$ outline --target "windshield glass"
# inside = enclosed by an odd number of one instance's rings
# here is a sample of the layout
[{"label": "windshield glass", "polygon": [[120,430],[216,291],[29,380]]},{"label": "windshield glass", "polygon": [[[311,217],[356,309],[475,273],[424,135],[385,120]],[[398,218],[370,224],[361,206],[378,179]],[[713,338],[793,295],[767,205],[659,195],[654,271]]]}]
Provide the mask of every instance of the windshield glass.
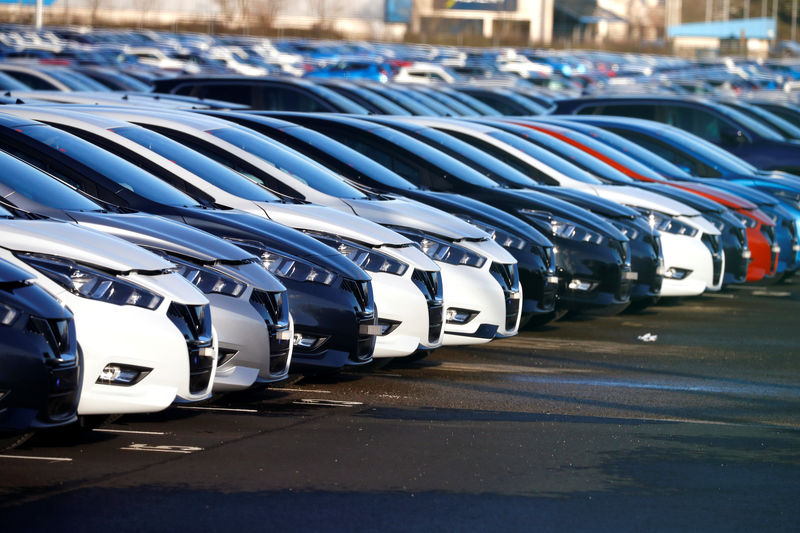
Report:
[{"label": "windshield glass", "polygon": [[631,179],[619,171],[581,150],[563,141],[544,133],[523,127],[517,127],[512,131],[517,135],[560,156],[565,158],[574,164],[590,172],[601,179],[619,183],[630,183]]},{"label": "windshield glass", "polygon": [[362,106],[326,87],[315,84],[311,84],[307,87],[313,92],[316,92],[325,99],[331,102],[339,108],[341,112],[357,114],[369,114],[368,110]]},{"label": "windshield glass", "polygon": [[759,121],[751,118],[739,111],[720,104],[716,104],[715,108],[725,115],[737,121],[766,139],[776,141],[786,141],[784,137],[770,129]]},{"label": "windshield glass", "polygon": [[498,184],[475,170],[453,158],[409,136],[386,127],[381,127],[371,131],[383,139],[400,147],[412,154],[439,168],[452,177],[477,186],[493,188],[498,186]]},{"label": "windshield glass", "polygon": [[[289,175],[300,182],[323,193],[340,198],[367,198],[362,192],[346,183],[336,175],[301,154],[270,139],[254,135],[243,130],[228,127],[211,130],[207,132],[220,138],[262,159],[281,171]],[[291,183],[284,184],[291,187]]]},{"label": "windshield glass", "polygon": [[448,154],[460,161],[473,167],[477,166],[485,171],[498,182],[519,187],[531,187],[539,184],[521,172],[458,138],[441,131],[429,127],[412,132],[411,135],[419,138],[431,146]]},{"label": "windshield glass", "polygon": [[103,175],[106,178],[133,192],[158,203],[175,206],[198,206],[196,201],[147,172],[109,152],[75,136],[57,129],[38,124],[16,128],[28,136],[39,141]]},{"label": "windshield glass", "polygon": [[282,127],[282,131],[336,158],[343,163],[374,180],[391,188],[413,190],[417,190],[417,186],[384,166],[377,163],[349,147],[327,136],[307,128],[299,126]]},{"label": "windshield glass", "polygon": [[103,208],[63,183],[16,158],[3,153],[0,157],[0,163],[3,167],[3,171],[0,175],[0,183],[12,189],[18,194],[46,206],[75,211],[103,211]]},{"label": "windshield glass", "polygon": [[273,202],[280,202],[279,198],[254,182],[209,158],[171,139],[145,128],[134,126],[111,129],[116,133],[168,159],[219,188],[234,195],[254,201]]},{"label": "windshield glass", "polygon": [[5,218],[14,218],[14,215],[3,207],[4,206],[0,205],[0,217]]},{"label": "windshield glass", "polygon": [[589,173],[575,165],[566,159],[508,132],[496,130],[489,133],[489,135],[533,157],[570,178],[586,183],[593,184],[602,184],[602,182]]}]

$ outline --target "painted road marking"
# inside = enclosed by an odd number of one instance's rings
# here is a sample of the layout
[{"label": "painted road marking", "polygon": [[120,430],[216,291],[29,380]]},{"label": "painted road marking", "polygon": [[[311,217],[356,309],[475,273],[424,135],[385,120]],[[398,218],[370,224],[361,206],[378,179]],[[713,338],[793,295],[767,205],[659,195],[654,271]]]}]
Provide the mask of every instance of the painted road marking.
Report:
[{"label": "painted road marking", "polygon": [[191,446],[165,445],[134,444],[133,444],[127,447],[119,448],[122,450],[155,452],[189,454],[198,451],[202,451],[203,448]]},{"label": "painted road marking", "polygon": [[325,406],[336,407],[351,407],[360,405],[364,405],[362,402],[348,401],[337,400],[321,399],[301,399],[293,402],[294,404],[305,405]]},{"label": "painted road marking", "polygon": [[189,406],[177,406],[178,409],[193,410],[213,411],[226,412],[254,413],[260,412],[256,409],[225,408],[219,407],[211,407]]},{"label": "painted road marking", "polygon": [[129,434],[152,435],[166,435],[166,432],[141,431],[132,430],[112,429],[100,428],[96,428],[91,431],[97,432],[110,433]]},{"label": "painted road marking", "polygon": [[53,457],[20,456],[16,455],[0,455],[0,458],[11,459],[30,460],[34,460],[56,462],[70,462],[74,459],[71,458]]},{"label": "painted road marking", "polygon": [[292,388],[274,387],[268,390],[282,391],[299,392],[316,393],[325,394],[330,394],[331,391],[324,390],[306,389]]}]

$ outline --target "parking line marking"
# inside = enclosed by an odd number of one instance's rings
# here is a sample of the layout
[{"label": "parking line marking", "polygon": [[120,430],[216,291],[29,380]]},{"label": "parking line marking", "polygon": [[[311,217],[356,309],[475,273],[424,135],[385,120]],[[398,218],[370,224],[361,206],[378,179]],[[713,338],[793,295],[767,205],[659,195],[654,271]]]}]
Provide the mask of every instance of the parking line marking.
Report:
[{"label": "parking line marking", "polygon": [[787,291],[773,291],[759,290],[755,290],[750,294],[757,296],[781,297],[786,297],[791,296],[792,293]]},{"label": "parking line marking", "polygon": [[293,402],[293,404],[304,405],[329,406],[332,407],[352,407],[362,405],[364,404],[362,402],[348,401],[337,400],[321,399],[300,399]]},{"label": "parking line marking", "polygon": [[144,431],[128,430],[116,429],[96,428],[91,431],[97,432],[112,433],[129,434],[152,435],[165,435],[165,432]]},{"label": "parking line marking", "polygon": [[189,406],[177,406],[178,409],[195,410],[213,411],[228,412],[254,413],[260,412],[256,409],[227,408],[217,407],[211,407]]},{"label": "parking line marking", "polygon": [[331,394],[331,391],[323,390],[306,389],[292,388],[274,387],[269,390],[281,391],[302,392],[314,393],[327,394]]},{"label": "parking line marking", "polygon": [[120,448],[121,450],[136,451],[161,452],[162,453],[172,453],[189,454],[198,451],[202,451],[204,448],[189,446],[179,446],[161,445],[157,446],[146,444],[133,444],[129,446]]},{"label": "parking line marking", "polygon": [[12,459],[29,460],[35,460],[55,462],[70,462],[74,460],[72,458],[52,457],[23,456],[11,455],[0,455],[0,458]]}]

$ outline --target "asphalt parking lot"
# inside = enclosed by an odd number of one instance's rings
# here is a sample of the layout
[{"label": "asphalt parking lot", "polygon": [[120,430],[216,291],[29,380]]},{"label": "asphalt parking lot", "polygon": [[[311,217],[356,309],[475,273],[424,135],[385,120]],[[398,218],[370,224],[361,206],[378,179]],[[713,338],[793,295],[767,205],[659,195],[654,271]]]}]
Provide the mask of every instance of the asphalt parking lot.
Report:
[{"label": "asphalt parking lot", "polygon": [[126,417],[86,435],[45,434],[0,457],[0,531],[282,531],[796,531],[800,514],[795,506],[800,494],[800,282],[739,288],[676,303],[664,303],[642,313],[589,319],[578,317],[483,346],[438,350],[427,360],[324,379],[304,380],[257,392],[226,397],[209,404],[173,408],[158,414]]}]

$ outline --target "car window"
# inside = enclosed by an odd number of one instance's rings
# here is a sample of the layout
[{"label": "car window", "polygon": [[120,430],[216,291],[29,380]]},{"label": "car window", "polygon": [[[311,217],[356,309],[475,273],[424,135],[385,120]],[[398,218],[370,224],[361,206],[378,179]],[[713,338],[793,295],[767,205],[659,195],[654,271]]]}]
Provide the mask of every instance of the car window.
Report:
[{"label": "car window", "polygon": [[38,76],[26,72],[10,71],[6,71],[7,74],[24,84],[33,90],[59,90],[56,86]]},{"label": "car window", "polygon": [[253,105],[253,93],[251,85],[239,84],[208,84],[202,86],[201,93],[203,98],[218,100],[247,105]]},{"label": "car window", "polygon": [[665,142],[660,141],[650,136],[623,129],[607,128],[611,131],[633,142],[695,176],[702,177],[720,177],[722,174],[712,167],[676,148],[671,146]]},{"label": "car window", "polygon": [[578,110],[577,114],[588,115],[602,115],[621,116],[651,120],[656,120],[656,110],[655,106],[646,104],[601,104],[599,105],[589,105],[583,106]]}]

